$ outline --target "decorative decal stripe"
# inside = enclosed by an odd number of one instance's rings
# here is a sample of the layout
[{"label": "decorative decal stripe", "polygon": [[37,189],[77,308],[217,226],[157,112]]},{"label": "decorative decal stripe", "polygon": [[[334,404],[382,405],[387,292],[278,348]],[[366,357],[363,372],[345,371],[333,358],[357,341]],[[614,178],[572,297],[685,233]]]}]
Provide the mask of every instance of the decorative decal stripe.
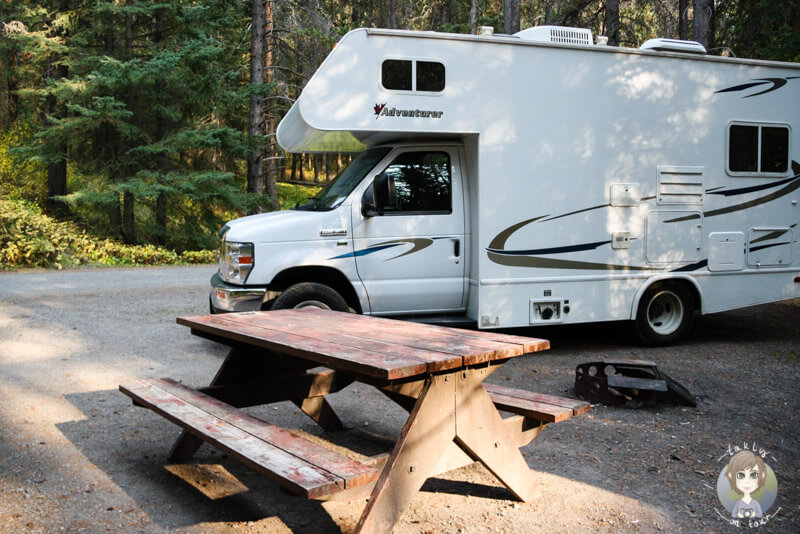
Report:
[{"label": "decorative decal stripe", "polygon": [[770,240],[779,238],[788,232],[785,230],[776,230],[757,239],[751,241],[751,244]]},{"label": "decorative decal stripe", "polygon": [[420,251],[430,246],[434,240],[427,238],[418,238],[416,239],[401,239],[378,243],[367,248],[333,257],[328,259],[340,259],[353,257],[353,258],[367,255],[387,249],[397,247],[404,244],[411,244],[414,246],[409,250],[383,261],[388,261]]},{"label": "decorative decal stripe", "polygon": [[552,254],[583,251],[590,250],[595,250],[601,246],[609,244],[613,241],[610,240],[607,240],[590,243],[550,248],[527,250],[517,250],[509,251],[497,249],[486,249],[493,253],[508,255],[533,255]]},{"label": "decorative decal stripe", "polygon": [[[704,217],[711,217],[740,211],[760,205],[764,204],[784,196],[800,188],[800,174],[790,179],[787,186],[771,194],[746,202],[729,206],[724,208],[704,212]],[[681,222],[697,217],[694,215],[669,220],[664,222]]]},{"label": "decorative decal stripe", "polygon": [[580,213],[582,213],[608,207],[610,207],[610,204],[604,204],[583,209],[551,217],[547,219],[542,220],[539,222],[547,222],[561,218]]},{"label": "decorative decal stripe", "polygon": [[[637,266],[588,262],[538,257],[505,255],[489,251],[488,256],[491,261],[501,265],[516,267],[546,268],[553,269],[578,270],[636,271],[663,271],[664,267],[652,266]],[[699,262],[676,268],[670,272],[680,272],[693,271],[707,266],[707,259]]]},{"label": "decorative decal stripe", "polygon": [[499,233],[491,242],[488,247],[489,250],[503,250],[508,239],[511,235],[521,228],[531,223],[549,216],[548,214],[523,221],[508,228]]},{"label": "decorative decal stripe", "polygon": [[768,244],[763,245],[754,247],[750,247],[749,251],[754,252],[776,247],[787,245],[791,245],[791,241],[787,241],[789,242],[783,242]]},{"label": "decorative decal stripe", "polygon": [[560,269],[581,270],[600,270],[623,271],[645,271],[664,270],[660,268],[646,266],[644,267],[579,261],[527,256],[506,255],[490,251],[488,254],[490,260],[496,263],[507,266]]},{"label": "decorative decal stripe", "polygon": [[696,263],[683,266],[672,270],[671,272],[687,272],[694,271],[699,269],[706,268],[708,264],[708,260],[702,260]]},{"label": "decorative decal stripe", "polygon": [[773,84],[765,90],[759,92],[743,96],[742,98],[748,98],[765,94],[779,89],[786,85],[789,80],[798,79],[799,77],[793,76],[795,77],[777,78],[770,78],[754,79],[754,81],[726,88],[715,92],[715,94],[733,92],[738,92],[757,87],[763,86],[769,84]]},{"label": "decorative decal stripe", "polygon": [[765,184],[744,188],[725,190],[720,191],[716,189],[712,190],[707,190],[706,193],[715,195],[728,196],[740,195],[760,191],[781,185],[788,183],[798,178],[798,176],[794,176],[782,180]]}]

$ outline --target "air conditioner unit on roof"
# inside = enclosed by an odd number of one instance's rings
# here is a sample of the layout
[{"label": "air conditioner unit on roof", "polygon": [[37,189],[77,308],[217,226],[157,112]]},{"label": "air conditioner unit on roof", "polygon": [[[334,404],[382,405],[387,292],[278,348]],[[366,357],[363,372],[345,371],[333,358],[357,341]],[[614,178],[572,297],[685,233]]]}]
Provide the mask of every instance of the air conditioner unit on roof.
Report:
[{"label": "air conditioner unit on roof", "polygon": [[707,54],[707,51],[703,45],[697,42],[662,38],[657,38],[648,40],[640,46],[640,49],[647,49],[659,51],[669,51],[689,53],[700,54]]},{"label": "air conditioner unit on roof", "polygon": [[521,39],[539,42],[545,42],[565,44],[584,45],[590,46],[593,45],[592,33],[590,29],[552,26],[535,26],[537,27],[528,28],[514,34]]}]

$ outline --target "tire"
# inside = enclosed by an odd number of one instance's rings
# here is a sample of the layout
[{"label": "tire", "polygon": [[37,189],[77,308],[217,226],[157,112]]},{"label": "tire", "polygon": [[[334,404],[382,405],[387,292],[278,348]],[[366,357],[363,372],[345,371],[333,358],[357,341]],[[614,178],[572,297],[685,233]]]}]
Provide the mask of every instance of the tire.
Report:
[{"label": "tire", "polygon": [[313,307],[321,309],[346,312],[349,311],[349,307],[345,299],[335,290],[323,284],[311,282],[306,282],[293,285],[281,293],[272,303],[271,309],[275,310],[280,309],[292,309],[309,307]]},{"label": "tire", "polygon": [[675,283],[657,283],[645,291],[639,303],[635,322],[635,329],[637,336],[646,346],[666,346],[674,344],[681,340],[690,330],[694,321],[695,311],[695,299],[692,291],[683,284]]}]

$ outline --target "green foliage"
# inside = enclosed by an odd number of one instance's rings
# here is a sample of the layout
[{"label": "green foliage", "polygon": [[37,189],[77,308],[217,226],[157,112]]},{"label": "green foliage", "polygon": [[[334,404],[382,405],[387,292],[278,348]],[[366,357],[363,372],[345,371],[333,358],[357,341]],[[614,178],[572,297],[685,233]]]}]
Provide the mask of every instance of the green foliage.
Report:
[{"label": "green foliage", "polygon": [[41,209],[34,203],[25,201],[0,200],[0,270],[25,267],[46,267],[60,269],[66,267],[82,265],[156,265],[214,263],[216,254],[210,250],[177,252],[152,245],[138,246],[126,245],[113,240],[94,237],[81,230],[73,223],[56,221],[50,217],[42,214]]},{"label": "green foliage", "polygon": [[42,164],[24,159],[14,155],[11,149],[30,140],[31,131],[30,126],[21,122],[19,122],[8,130],[0,131],[0,198],[25,199],[43,204],[46,198],[46,169]]},{"label": "green foliage", "polygon": [[716,15],[719,21],[718,25],[720,29],[718,40],[734,53],[738,57],[742,57],[783,61],[800,62],[800,5],[796,2],[780,2],[773,0],[727,0],[719,4]]},{"label": "green foliage", "polygon": [[279,201],[281,209],[291,209],[299,204],[303,204],[320,190],[322,186],[309,186],[284,183],[277,183],[278,189]]}]

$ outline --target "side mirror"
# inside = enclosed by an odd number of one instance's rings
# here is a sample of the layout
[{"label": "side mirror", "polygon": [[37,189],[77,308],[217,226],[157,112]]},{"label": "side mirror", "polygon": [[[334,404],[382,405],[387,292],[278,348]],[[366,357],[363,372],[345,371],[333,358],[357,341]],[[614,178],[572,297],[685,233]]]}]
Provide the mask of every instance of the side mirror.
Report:
[{"label": "side mirror", "polygon": [[362,213],[365,217],[382,216],[386,208],[394,208],[396,205],[396,197],[394,179],[385,173],[382,173],[375,177],[371,188],[367,191],[362,199]]}]

